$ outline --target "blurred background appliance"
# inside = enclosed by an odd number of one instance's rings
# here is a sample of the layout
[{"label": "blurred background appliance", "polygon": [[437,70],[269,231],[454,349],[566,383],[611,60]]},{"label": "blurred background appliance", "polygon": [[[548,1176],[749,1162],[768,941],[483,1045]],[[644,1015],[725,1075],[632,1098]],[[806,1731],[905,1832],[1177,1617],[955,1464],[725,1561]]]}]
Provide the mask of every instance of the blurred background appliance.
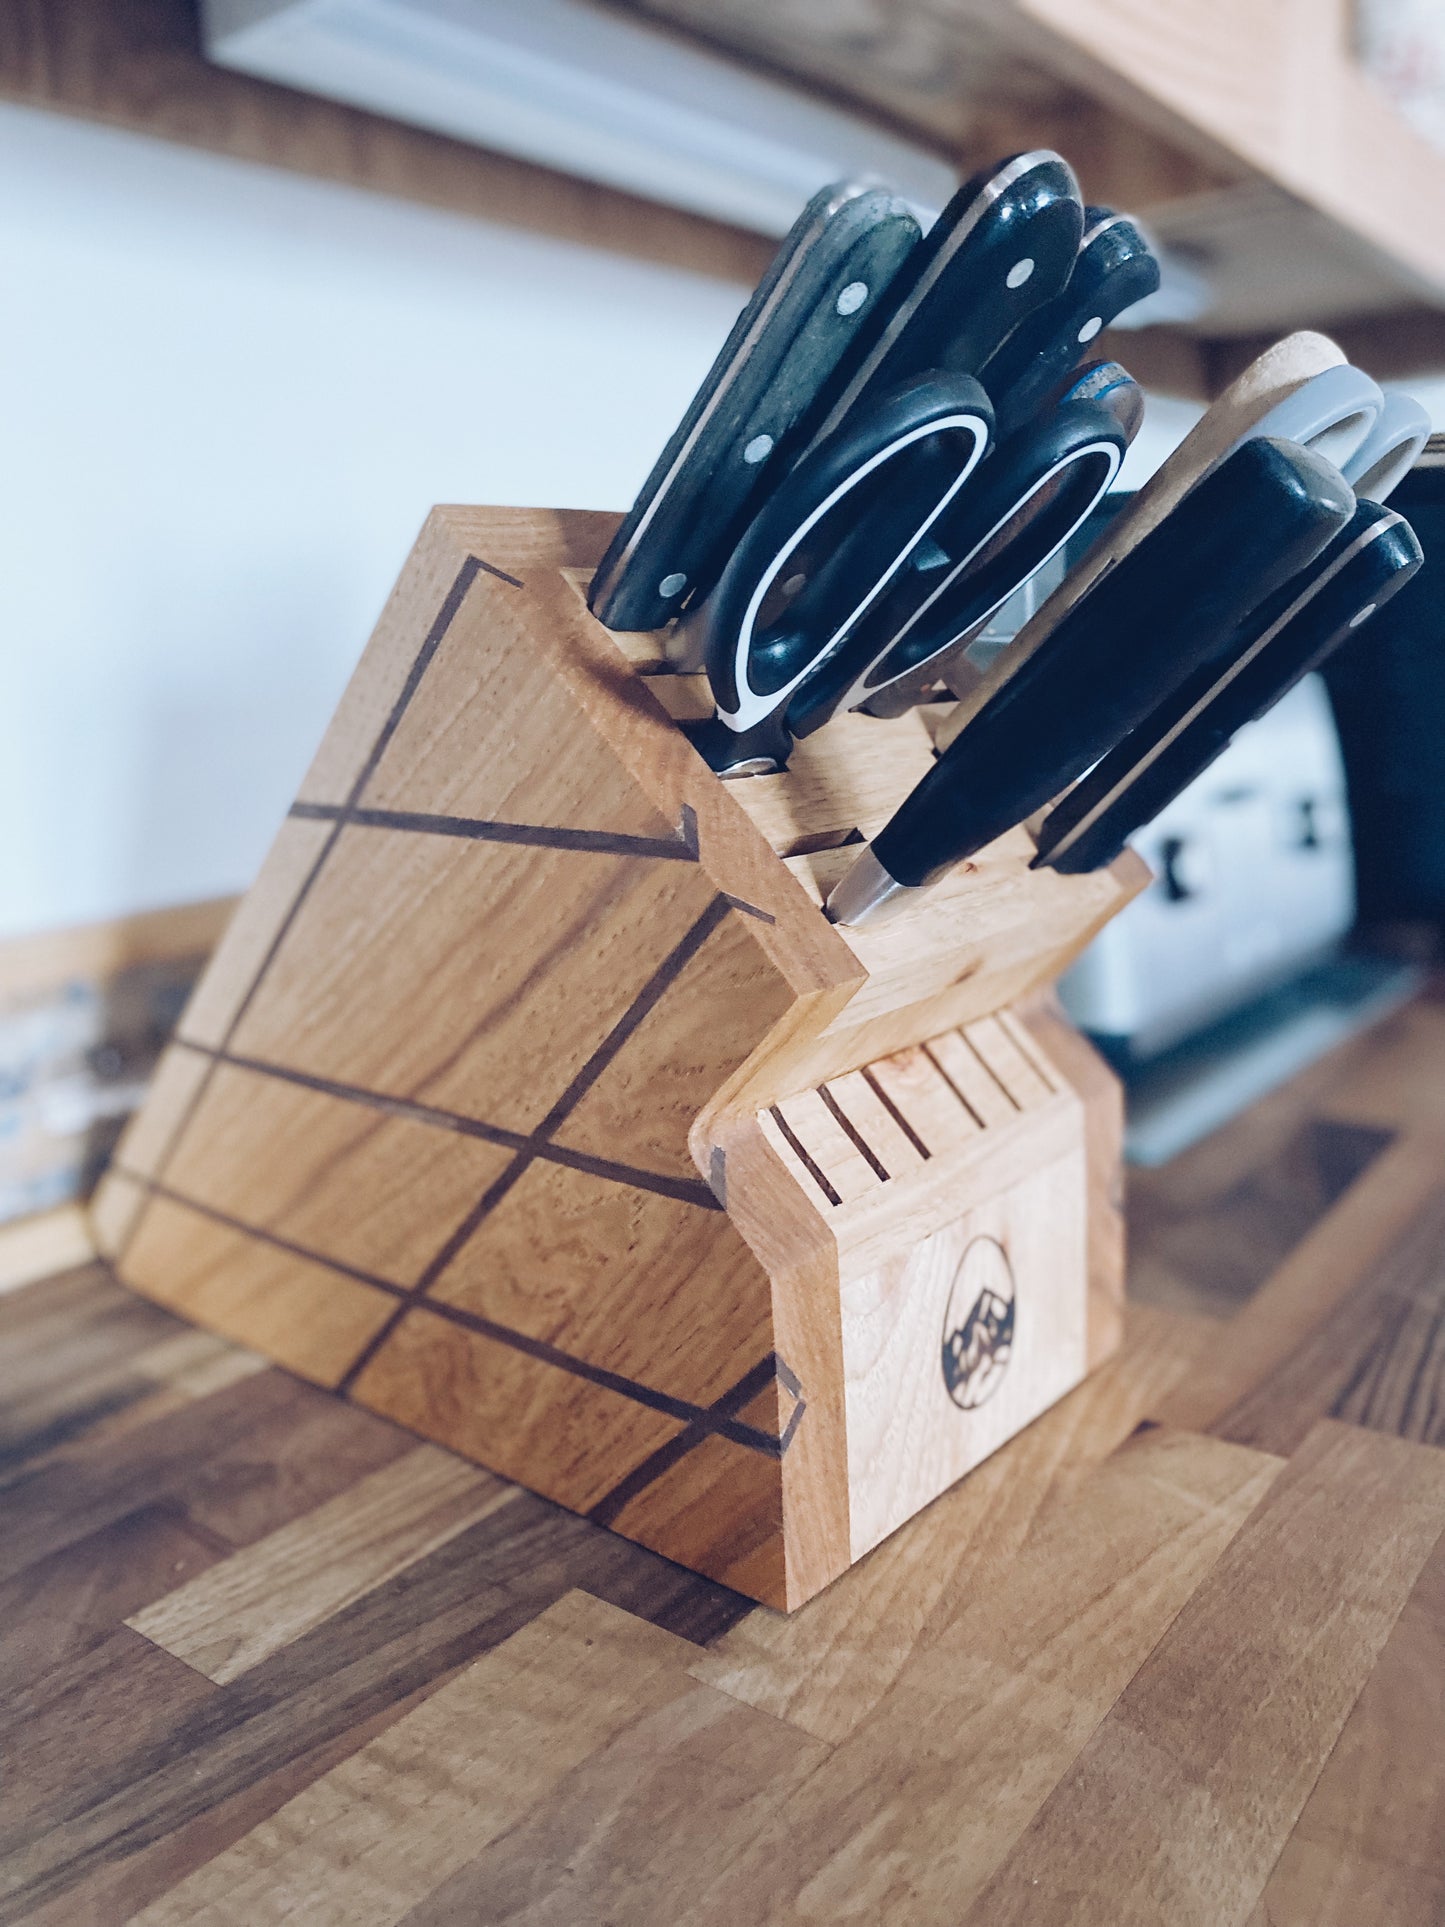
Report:
[{"label": "blurred background appliance", "polygon": [[[1370,631],[1343,648],[1325,669],[1344,756],[1355,844],[1361,924],[1378,945],[1436,955],[1445,936],[1445,588],[1429,566],[1370,624]],[[1416,529],[1427,559],[1445,557],[1445,436],[1436,436],[1390,498]]]},{"label": "blurred background appliance", "polygon": [[[1445,935],[1445,603],[1427,568],[1317,675],[1308,677],[1267,716],[1241,731],[1221,757],[1133,840],[1157,879],[1096,941],[1061,982],[1064,1004],[1120,1069],[1129,1091],[1128,1153],[1135,1163],[1160,1164],[1412,994]],[[1415,527],[1427,556],[1445,554],[1445,437],[1437,436],[1390,499]],[[1108,497],[1070,548],[1070,559],[1091,542],[1126,497]],[[1007,621],[987,639],[991,650],[1006,645]]]}]

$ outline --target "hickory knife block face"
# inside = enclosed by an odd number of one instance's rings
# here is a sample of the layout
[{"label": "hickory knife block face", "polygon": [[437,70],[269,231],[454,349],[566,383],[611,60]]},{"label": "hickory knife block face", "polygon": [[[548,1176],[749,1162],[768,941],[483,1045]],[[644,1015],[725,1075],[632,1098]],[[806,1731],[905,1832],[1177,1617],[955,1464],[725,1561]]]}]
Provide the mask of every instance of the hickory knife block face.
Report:
[{"label": "hickory knife block face", "polygon": [[1118,1088],[1096,1056],[1036,994],[1146,879],[1132,855],[1093,877],[1030,872],[1028,831],[1011,831],[893,924],[852,933],[829,925],[820,902],[862,835],[880,826],[933,753],[922,719],[842,718],[800,746],[788,773],[720,784],[675,725],[701,703],[697,678],[672,674],[655,637],[610,635],[587,614],[581,590],[616,518],[558,511],[439,509],[429,518],[278,837],[199,986],[94,1204],[97,1235],[128,1285],[643,1544],[772,1605],[796,1607],[1071,1387],[1117,1344],[1122,1288]]}]

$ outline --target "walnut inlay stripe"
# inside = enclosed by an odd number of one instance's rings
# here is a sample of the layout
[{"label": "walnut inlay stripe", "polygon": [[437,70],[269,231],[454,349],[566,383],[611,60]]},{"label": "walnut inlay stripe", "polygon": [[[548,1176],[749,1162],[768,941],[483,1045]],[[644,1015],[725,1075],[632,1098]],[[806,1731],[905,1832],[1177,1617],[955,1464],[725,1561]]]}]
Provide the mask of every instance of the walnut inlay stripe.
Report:
[{"label": "walnut inlay stripe", "polygon": [[[669,1441],[645,1459],[589,1510],[587,1517],[596,1524],[610,1525],[639,1493],[653,1483],[710,1434],[726,1430],[728,1420],[750,1402],[778,1375],[776,1355],[770,1354],[756,1364],[724,1394]],[[796,1431],[802,1411],[801,1399],[782,1438],[772,1442],[773,1455],[780,1457]]]},{"label": "walnut inlay stripe", "polygon": [[539,1158],[581,1170],[598,1177],[664,1195],[711,1211],[722,1209],[713,1191],[701,1181],[675,1178],[550,1142],[540,1142],[521,1133],[460,1113],[371,1090],[265,1060],[213,1048],[179,1035],[175,1045],[219,1063],[290,1084],[402,1119],[418,1122],[515,1150],[531,1148]]},{"label": "walnut inlay stripe", "polygon": [[[487,572],[519,588],[524,585],[475,556],[468,556],[462,563],[412,663],[402,687],[348,793],[345,808],[351,809],[359,802],[479,572]],[[262,957],[222,1036],[222,1049],[230,1044],[340,837],[342,825],[338,819],[309,868]],[[180,1141],[211,1084],[214,1064],[181,1114],[152,1172],[157,1179],[163,1177]],[[141,1229],[146,1213],[143,1207],[136,1215],[126,1239],[116,1256],[120,1264]]]},{"label": "walnut inlay stripe", "polygon": [[[400,1314],[422,1301],[434,1316],[505,1345],[686,1423],[713,1411],[566,1352],[550,1344],[456,1305],[433,1299],[417,1300],[412,1291],[388,1278],[349,1265],[220,1210],[117,1164],[118,1173],[153,1195],[240,1234],[378,1290],[397,1300]],[[773,1435],[730,1416],[711,1428],[748,1448],[775,1458],[780,1443]],[[354,1366],[346,1378],[354,1380]]]},{"label": "walnut inlay stripe", "polygon": [[294,818],[329,821],[345,827],[371,828],[472,840],[517,844],[581,852],[695,862],[699,857],[695,840],[688,837],[685,822],[675,837],[657,838],[581,828],[554,827],[393,809],[366,808],[298,801],[288,813]]}]

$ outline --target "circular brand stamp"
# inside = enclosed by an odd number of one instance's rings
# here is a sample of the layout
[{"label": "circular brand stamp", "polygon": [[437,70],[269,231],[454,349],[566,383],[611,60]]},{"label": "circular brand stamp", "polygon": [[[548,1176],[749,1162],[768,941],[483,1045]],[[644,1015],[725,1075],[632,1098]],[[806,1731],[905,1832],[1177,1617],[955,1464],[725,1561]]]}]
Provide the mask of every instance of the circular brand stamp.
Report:
[{"label": "circular brand stamp", "polygon": [[1015,1322],[1015,1281],[1006,1252],[997,1240],[983,1235],[971,1241],[960,1258],[950,1289],[944,1321],[941,1365],[948,1397],[963,1410],[975,1409],[991,1397],[1005,1374],[1011,1356]]}]

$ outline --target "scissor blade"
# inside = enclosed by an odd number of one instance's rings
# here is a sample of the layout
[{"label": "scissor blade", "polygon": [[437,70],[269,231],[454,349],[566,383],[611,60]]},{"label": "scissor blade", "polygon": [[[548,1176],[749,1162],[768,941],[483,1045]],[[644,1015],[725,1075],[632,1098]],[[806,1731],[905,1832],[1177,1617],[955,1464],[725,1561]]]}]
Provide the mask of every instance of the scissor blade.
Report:
[{"label": "scissor blade", "polygon": [[1058,549],[1094,506],[1118,471],[1126,444],[1126,434],[1109,411],[1091,402],[1063,408],[998,448],[970,487],[960,493],[863,617],[843,648],[808,678],[789,706],[789,723],[795,735],[809,735],[840,710],[865,704],[944,657],[959,637],[972,631]]},{"label": "scissor blade", "polygon": [[[968,376],[934,375],[904,385],[854,429],[845,428],[798,465],[764,507],[735,550],[713,595],[690,622],[707,668],[721,724],[736,735],[749,735],[773,715],[781,716],[801,681],[842,646],[854,625],[962,486],[987,446],[993,416],[980,386]],[[718,773],[733,773],[736,761],[723,736],[711,729],[695,738]]]}]

